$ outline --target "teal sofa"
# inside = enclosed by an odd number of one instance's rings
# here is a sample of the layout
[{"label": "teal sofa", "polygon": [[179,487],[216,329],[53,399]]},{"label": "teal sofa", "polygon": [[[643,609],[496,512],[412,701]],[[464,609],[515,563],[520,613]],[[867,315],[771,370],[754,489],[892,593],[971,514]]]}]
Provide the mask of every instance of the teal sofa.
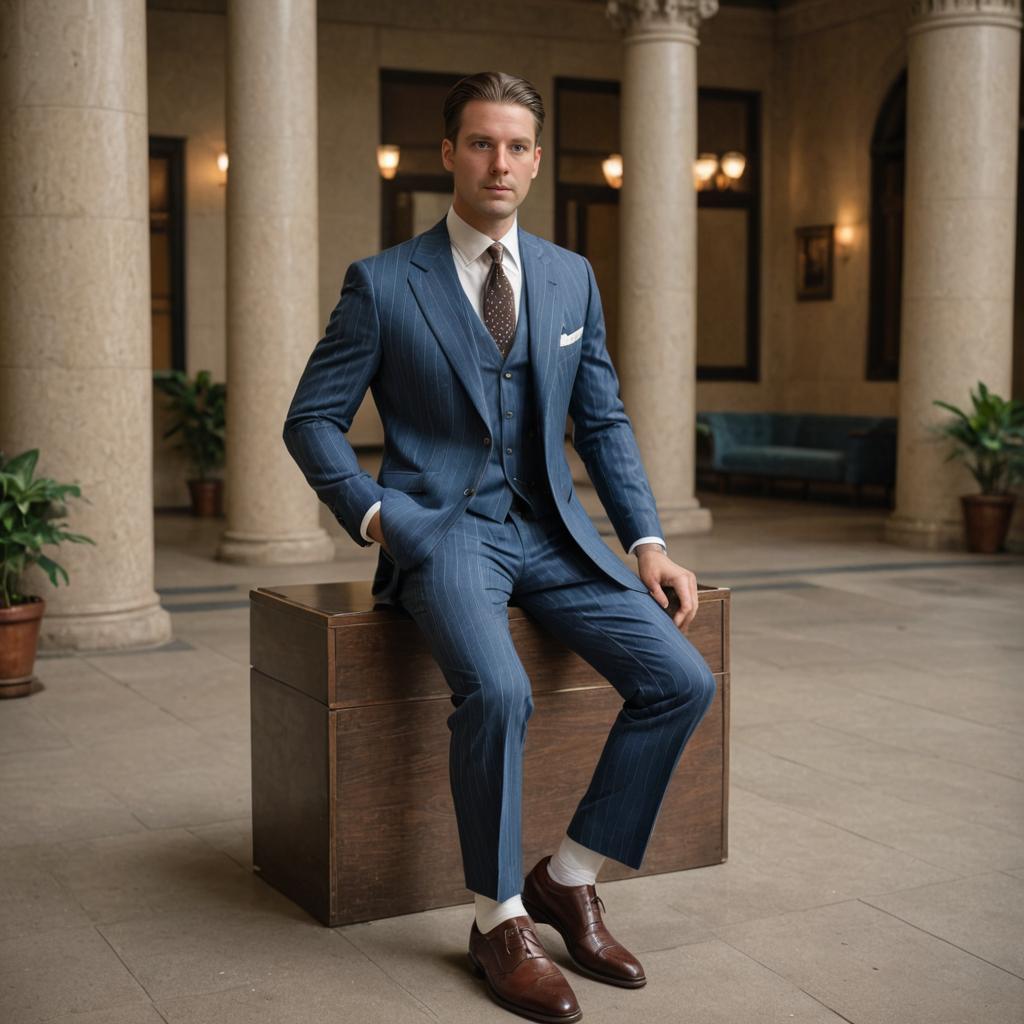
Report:
[{"label": "teal sofa", "polygon": [[896,418],[884,417],[791,413],[708,412],[698,414],[698,422],[707,426],[711,442],[711,469],[721,475],[726,486],[732,474],[802,481],[807,485],[812,482],[846,483],[859,490],[864,485],[880,485],[890,490],[895,480]]}]

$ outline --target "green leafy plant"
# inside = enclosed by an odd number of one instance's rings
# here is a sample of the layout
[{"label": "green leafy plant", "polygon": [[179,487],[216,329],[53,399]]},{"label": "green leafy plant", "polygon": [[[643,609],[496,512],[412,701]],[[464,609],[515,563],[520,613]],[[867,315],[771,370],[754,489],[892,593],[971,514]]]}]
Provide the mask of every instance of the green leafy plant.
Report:
[{"label": "green leafy plant", "polygon": [[83,535],[67,532],[66,523],[56,522],[68,515],[65,500],[68,496],[81,497],[80,488],[74,484],[61,484],[45,477],[33,478],[40,450],[31,449],[7,461],[0,450],[0,606],[5,608],[31,600],[31,595],[20,594],[15,589],[21,576],[29,565],[38,564],[47,574],[52,584],[57,587],[59,576],[68,584],[69,578],[65,569],[42,553],[43,545],[56,545],[64,541],[95,544],[92,539]]},{"label": "green leafy plant", "polygon": [[953,413],[955,417],[937,427],[939,434],[954,442],[947,460],[962,457],[985,495],[1005,495],[1013,485],[1024,479],[1024,402],[1016,399],[1006,400],[991,392],[979,381],[976,392],[970,392],[973,408],[970,414],[947,402],[936,400],[934,404]]},{"label": "green leafy plant", "polygon": [[214,383],[210,371],[200,370],[193,381],[181,370],[173,370],[166,376],[155,379],[157,388],[171,399],[165,409],[178,417],[162,436],[166,439],[177,433],[181,433],[181,440],[173,447],[185,453],[200,480],[206,480],[209,472],[223,467],[225,455],[225,418],[226,384]]}]

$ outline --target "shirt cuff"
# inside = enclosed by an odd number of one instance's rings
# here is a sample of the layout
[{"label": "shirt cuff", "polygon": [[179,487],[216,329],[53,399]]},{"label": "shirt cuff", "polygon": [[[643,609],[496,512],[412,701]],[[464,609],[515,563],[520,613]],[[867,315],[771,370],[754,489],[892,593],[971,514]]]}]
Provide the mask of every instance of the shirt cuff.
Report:
[{"label": "shirt cuff", "polygon": [[381,508],[381,501],[377,500],[365,513],[360,525],[360,533],[363,538],[372,543],[374,539],[368,535],[367,528],[374,515]]},{"label": "shirt cuff", "polygon": [[642,537],[634,541],[630,546],[626,554],[632,554],[635,548],[639,545],[645,543],[658,543],[667,548],[664,541],[661,537],[651,536]]}]

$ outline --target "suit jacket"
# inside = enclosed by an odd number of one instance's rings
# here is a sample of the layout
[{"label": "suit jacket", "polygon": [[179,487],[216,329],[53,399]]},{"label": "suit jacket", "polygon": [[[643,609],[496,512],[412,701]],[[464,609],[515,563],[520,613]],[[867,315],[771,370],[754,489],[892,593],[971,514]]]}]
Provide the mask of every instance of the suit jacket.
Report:
[{"label": "suit jacket", "polygon": [[[490,454],[491,437],[471,316],[452,258],[445,219],[420,236],[349,266],[338,302],[302,374],[285,421],[283,439],[310,484],[356,543],[367,546],[358,527],[371,504],[381,500],[381,528],[397,568],[409,570],[425,558],[468,504]],[[519,229],[519,247],[528,300],[532,377],[546,473],[559,514],[571,535],[599,568],[624,585],[646,593],[646,587],[604,543],[577,496],[563,448],[567,412],[573,419],[572,439],[624,549],[641,536],[662,536],[656,507],[629,418],[620,399],[618,381],[606,349],[603,313],[593,270],[585,258]],[[363,470],[345,436],[369,386],[386,432],[383,457],[377,480]]]}]

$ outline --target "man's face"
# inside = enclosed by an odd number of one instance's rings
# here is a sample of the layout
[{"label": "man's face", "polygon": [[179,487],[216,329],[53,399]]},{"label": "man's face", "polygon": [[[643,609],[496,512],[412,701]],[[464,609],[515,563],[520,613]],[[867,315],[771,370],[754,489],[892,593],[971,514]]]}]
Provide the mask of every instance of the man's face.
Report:
[{"label": "man's face", "polygon": [[535,126],[532,114],[525,106],[474,100],[464,106],[456,147],[447,139],[442,140],[442,158],[445,168],[453,173],[455,212],[485,234],[488,227],[499,229],[510,222],[516,210],[528,193],[531,182],[538,172],[542,148],[535,146]]}]

